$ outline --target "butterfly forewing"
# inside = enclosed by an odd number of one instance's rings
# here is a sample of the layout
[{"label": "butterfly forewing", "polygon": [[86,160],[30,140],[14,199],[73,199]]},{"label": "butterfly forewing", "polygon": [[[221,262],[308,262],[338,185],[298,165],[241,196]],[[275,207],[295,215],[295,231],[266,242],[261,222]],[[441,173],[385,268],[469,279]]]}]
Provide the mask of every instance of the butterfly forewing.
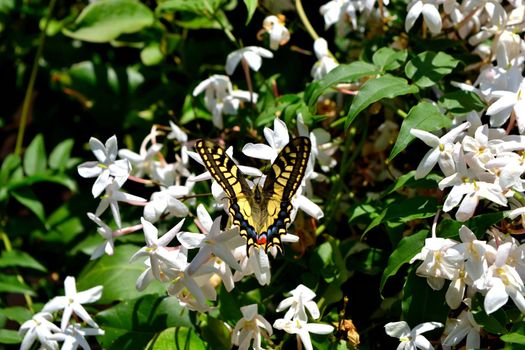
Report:
[{"label": "butterfly forewing", "polygon": [[248,235],[256,236],[253,227],[248,221],[252,214],[251,202],[252,192],[243,174],[233,160],[225,153],[224,149],[210,141],[202,140],[197,140],[195,147],[211,175],[223,189],[228,197],[229,201],[229,212],[232,217],[234,225],[238,225],[240,235],[250,241]]}]

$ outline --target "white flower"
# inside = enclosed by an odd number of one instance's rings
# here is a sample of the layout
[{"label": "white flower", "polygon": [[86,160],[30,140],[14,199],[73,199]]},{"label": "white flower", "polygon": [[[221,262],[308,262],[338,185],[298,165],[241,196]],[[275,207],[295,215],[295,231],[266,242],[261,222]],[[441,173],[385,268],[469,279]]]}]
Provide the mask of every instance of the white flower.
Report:
[{"label": "white flower", "polygon": [[257,94],[239,90],[234,91],[229,77],[224,75],[213,75],[213,76],[201,82],[193,91],[193,96],[197,96],[204,91],[205,95],[204,99],[207,109],[212,113],[213,123],[217,128],[222,129],[223,127],[223,120],[222,115],[225,114],[236,115],[242,101],[252,101],[253,103],[257,102],[258,96]]},{"label": "white flower", "polygon": [[135,176],[140,177],[144,176],[144,174],[151,175],[153,166],[155,159],[162,148],[162,144],[154,143],[156,144],[151,144],[149,148],[141,147],[138,154],[128,149],[122,149],[118,151],[118,156],[127,160],[132,164]]},{"label": "white flower", "polygon": [[525,134],[525,78],[521,75],[517,69],[513,69],[516,74],[510,75],[507,89],[505,90],[492,91],[491,96],[493,98],[498,98],[495,102],[491,104],[487,110],[487,115],[491,115],[491,125],[500,126],[504,124],[508,119],[511,113],[515,113],[516,120],[520,134]]},{"label": "white flower", "polygon": [[438,9],[438,2],[431,0],[413,0],[408,6],[408,12],[405,21],[405,30],[408,32],[413,26],[420,15],[422,14],[424,18],[426,26],[427,26],[432,34],[438,34],[441,32],[442,24],[441,16]]},{"label": "white flower", "polygon": [[193,182],[188,182],[186,186],[180,186],[174,185],[153,193],[149,202],[144,206],[144,218],[148,221],[154,223],[167,211],[169,215],[180,217],[188,216],[189,210],[183,202],[178,199],[179,198],[189,195],[193,186]]},{"label": "white flower", "polygon": [[116,160],[118,148],[116,136],[112,136],[107,140],[105,145],[101,143],[102,142],[92,136],[89,141],[90,147],[98,161],[90,161],[80,164],[77,169],[80,176],[87,178],[98,177],[92,187],[92,193],[94,197],[98,197],[104,190],[108,186],[115,181],[120,188],[126,180],[131,170],[131,166],[127,160]]},{"label": "white flower", "polygon": [[280,312],[285,309],[289,308],[284,317],[285,320],[299,319],[302,320],[307,321],[307,315],[305,309],[307,309],[312,317],[317,320],[320,316],[320,312],[316,304],[313,300],[316,295],[314,292],[304,285],[300,284],[293,290],[289,292],[291,296],[281,301],[275,311]]},{"label": "white flower", "polygon": [[262,64],[262,57],[269,58],[273,58],[273,53],[270,51],[261,47],[253,46],[249,46],[234,51],[229,54],[226,61],[225,70],[228,75],[232,75],[234,71],[240,62],[244,60],[249,67],[254,71],[258,71]]},{"label": "white flower", "polygon": [[84,308],[81,304],[92,303],[100,299],[103,288],[102,286],[97,286],[81,292],[77,292],[76,287],[75,278],[71,276],[67,276],[64,282],[65,296],[55,297],[43,306],[42,312],[54,312],[59,310],[63,310],[63,313],[61,323],[61,329],[65,330],[73,312],[89,325],[98,329],[98,326]]},{"label": "white flower", "polygon": [[234,281],[239,281],[245,276],[254,274],[260,285],[269,285],[271,277],[270,265],[268,255],[264,251],[264,249],[256,249],[252,247],[251,254],[248,256],[244,245],[234,250],[234,256],[240,261],[241,271],[236,271],[234,275]]},{"label": "white flower", "polygon": [[175,237],[184,223],[184,219],[180,221],[177,225],[167,232],[160,238],[158,238],[158,229],[144,218],[141,218],[146,244],[147,245],[141,248],[130,258],[130,262],[134,261],[139,257],[144,256],[148,256],[150,260],[151,268],[154,277],[159,280],[162,280],[161,275],[161,271],[164,269],[162,263],[167,264],[172,262],[172,258],[168,252],[167,246]]},{"label": "white flower", "polygon": [[474,172],[475,168],[467,169],[466,161],[464,157],[462,149],[458,148],[456,156],[457,172],[440,181],[439,186],[441,190],[449,186],[453,186],[446,199],[442,211],[447,212],[459,205],[456,215],[456,219],[463,222],[472,217],[481,197],[503,206],[507,206],[507,201],[500,186],[494,182],[494,176],[488,173],[478,172]]},{"label": "white flower", "polygon": [[62,341],[63,343],[61,350],[76,350],[79,346],[83,349],[90,349],[89,344],[85,338],[87,336],[105,335],[104,329],[96,328],[84,328],[77,324],[69,325],[63,333],[55,333],[47,338],[53,340]]},{"label": "white flower", "polygon": [[248,143],[243,147],[242,152],[247,156],[260,159],[269,160],[273,163],[282,149],[289,143],[289,133],[286,124],[280,119],[276,118],[274,121],[274,129],[272,129],[265,127],[264,132],[265,137],[269,145],[263,144],[256,144]]},{"label": "white flower", "polygon": [[97,259],[105,253],[108,255],[113,255],[114,251],[114,231],[106,224],[102,220],[92,213],[87,212],[88,218],[93,221],[99,226],[97,232],[103,237],[105,241],[99,246],[95,250],[92,254],[90,259]]},{"label": "white flower", "polygon": [[[228,242],[237,237],[238,235],[238,229],[233,229],[222,232],[220,229],[220,224],[221,218],[217,217],[213,222],[212,226],[202,234],[189,232],[181,232],[177,234],[177,238],[182,245],[188,249],[200,248],[197,254],[193,259],[188,268],[188,272],[192,274],[211,258],[212,254],[225,262],[231,267],[237,270],[241,269],[238,263],[231,252]],[[205,210],[203,206],[199,205],[201,211]]]},{"label": "white flower", "polygon": [[240,308],[243,316],[236,324],[232,332],[231,343],[239,347],[239,350],[246,350],[250,348],[260,350],[261,348],[261,338],[269,339],[272,334],[272,328],[269,322],[261,315],[259,315],[257,310],[258,306],[257,304],[250,304],[252,305],[247,305]]},{"label": "white flower", "polygon": [[181,155],[182,161],[184,165],[187,165],[189,160],[187,152],[188,152],[188,148],[187,144],[188,138],[187,134],[178,126],[170,120],[169,122],[171,130],[171,131],[167,136],[167,138],[171,140],[174,139],[181,143]]},{"label": "white flower", "polygon": [[281,319],[277,319],[273,325],[274,328],[283,330],[290,334],[297,334],[301,340],[304,346],[305,350],[313,350],[313,348],[310,337],[309,333],[320,334],[329,334],[333,332],[334,328],[333,326],[324,324],[308,323],[304,320],[298,319],[291,320]]},{"label": "white flower", "polygon": [[290,34],[288,30],[284,25],[284,15],[276,16],[272,15],[265,18],[263,22],[263,26],[264,30],[269,34],[270,44],[270,48],[275,51],[281,46],[285,45],[290,39]]},{"label": "white flower", "polygon": [[20,350],[27,350],[31,349],[34,342],[38,339],[41,344],[40,349],[58,349],[58,344],[56,341],[49,338],[54,332],[61,332],[60,328],[50,321],[52,320],[52,315],[47,312],[41,312],[36,314],[29,320],[20,325],[19,334],[24,337],[20,346]]},{"label": "white flower", "polygon": [[521,312],[525,314],[525,300],[524,296],[525,290],[524,283],[514,267],[510,266],[506,262],[512,249],[515,249],[512,242],[506,242],[498,247],[495,263],[487,269],[484,277],[474,285],[481,290],[488,290],[485,296],[484,303],[484,307],[487,314],[493,313],[507,303],[509,295]]},{"label": "white flower", "polygon": [[106,192],[98,206],[95,213],[96,216],[100,216],[109,206],[110,208],[116,223],[119,228],[121,227],[121,220],[118,202],[126,202],[130,204],[136,204],[146,202],[146,199],[124,192],[120,190],[120,186],[115,179],[110,185],[106,187]]},{"label": "white flower", "polygon": [[458,319],[448,319],[446,324],[444,333],[448,334],[442,342],[442,346],[454,346],[458,344],[466,337],[466,349],[475,349],[480,348],[480,332],[481,328],[475,321],[471,311],[467,310],[463,310],[457,318]]},{"label": "white flower", "polygon": [[470,126],[470,123],[466,122],[454,128],[440,138],[426,131],[417,129],[411,129],[410,134],[420,139],[433,149],[427,152],[416,169],[415,179],[424,178],[432,169],[437,162],[445,176],[448,176],[454,173],[455,169],[454,161],[452,155],[454,147],[454,143],[458,136]]},{"label": "white flower", "polygon": [[416,260],[423,260],[423,261],[416,271],[417,275],[427,277],[427,283],[435,290],[442,289],[445,279],[452,279],[456,270],[458,260],[462,258],[456,251],[449,249],[449,248],[457,244],[454,240],[435,237],[425,239],[425,245],[420,253],[413,257],[410,263],[412,263]]},{"label": "white flower", "polygon": [[443,324],[436,322],[426,322],[418,325],[411,330],[405,321],[400,321],[398,322],[392,322],[385,325],[385,332],[392,337],[399,338],[400,343],[396,350],[411,350],[420,349],[427,350],[434,349],[429,341],[423,336],[421,334],[444,326]]},{"label": "white flower", "polygon": [[[168,288],[168,295],[175,295],[182,301],[193,309],[200,311],[206,311],[210,309],[206,304],[207,299],[212,300],[216,300],[216,291],[209,281],[215,269],[207,269],[205,265],[201,267],[202,273],[199,271],[192,273],[188,271],[190,265],[187,260],[187,248],[181,248],[176,261],[172,261],[171,268],[166,272],[169,274],[170,282]],[[210,263],[213,267],[213,262]]]},{"label": "white flower", "polygon": [[324,38],[319,38],[314,41],[314,51],[316,56],[318,60],[314,65],[311,70],[311,75],[314,80],[320,80],[325,76],[332,70],[338,66],[337,62],[329,53],[328,48],[328,44]]}]

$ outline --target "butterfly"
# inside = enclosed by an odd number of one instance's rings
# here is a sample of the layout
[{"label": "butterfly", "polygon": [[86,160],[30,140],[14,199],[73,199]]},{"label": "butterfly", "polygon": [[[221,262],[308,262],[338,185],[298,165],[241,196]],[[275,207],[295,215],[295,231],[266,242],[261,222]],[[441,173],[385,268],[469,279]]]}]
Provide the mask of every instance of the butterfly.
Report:
[{"label": "butterfly", "polygon": [[311,150],[311,143],[308,137],[297,137],[290,141],[280,152],[270,168],[263,186],[257,184],[251,188],[242,172],[233,160],[228,156],[223,148],[208,140],[196,140],[195,148],[202,159],[205,166],[211,175],[223,189],[229,199],[229,211],[234,225],[239,226],[239,233],[247,240],[247,255],[252,246],[256,248],[262,247],[266,253],[270,247],[275,246],[282,253],[283,249],[281,239],[281,235],[285,234],[287,225],[291,222],[292,199],[300,185],[305,174]]}]

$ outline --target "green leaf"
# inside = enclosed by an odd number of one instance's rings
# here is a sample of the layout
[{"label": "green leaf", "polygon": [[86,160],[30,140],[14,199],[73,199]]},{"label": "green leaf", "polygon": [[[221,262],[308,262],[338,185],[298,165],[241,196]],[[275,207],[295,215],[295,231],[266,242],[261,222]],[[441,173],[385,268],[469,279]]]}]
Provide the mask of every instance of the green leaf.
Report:
[{"label": "green leaf", "polygon": [[378,78],[369,80],[363,84],[356,97],[355,97],[349,110],[345,124],[345,128],[347,129],[360,112],[373,103],[385,98],[393,98],[397,96],[417,93],[419,89],[417,86],[408,84],[407,80],[387,74]]},{"label": "green leaf", "polygon": [[28,320],[32,318],[33,313],[24,307],[17,306],[15,307],[9,307],[1,309],[0,310],[0,314],[4,315],[7,319],[15,321],[21,324]]},{"label": "green leaf", "polygon": [[203,339],[208,343],[210,349],[214,350],[218,350],[222,349],[226,350],[231,348],[230,341],[230,332],[226,326],[221,314],[221,320],[220,320],[209,315],[206,319],[206,324],[201,327]]},{"label": "green leaf", "polygon": [[410,130],[414,129],[418,129],[431,132],[443,128],[447,128],[451,126],[451,120],[442,114],[436,106],[428,102],[424,101],[411,108],[407,116],[403,121],[395,144],[388,159],[391,160],[395,157],[409,145],[415,137],[410,134]]},{"label": "green leaf", "polygon": [[366,76],[374,75],[379,73],[376,67],[372,64],[360,61],[356,61],[349,64],[341,64],[327,74],[323,79],[310,83],[307,87],[304,94],[304,100],[312,113],[314,113],[317,101],[320,96],[335,85],[344,82],[352,82]]},{"label": "green leaf", "polygon": [[503,334],[507,333],[506,325],[509,319],[505,311],[501,308],[494,312],[489,315],[485,312],[483,305],[484,297],[478,294],[473,298],[473,304],[471,310],[475,321],[487,331],[491,333],[498,334]]},{"label": "green leaf", "polygon": [[50,168],[55,170],[64,171],[67,167],[69,161],[72,148],[74,144],[74,139],[66,139],[57,145],[52,151],[49,158],[49,164]]},{"label": "green leaf", "polygon": [[35,137],[25,151],[23,163],[25,173],[28,175],[44,174],[46,170],[47,166],[47,157],[46,155],[43,136],[40,134]]},{"label": "green leaf", "polygon": [[428,234],[428,230],[422,230],[418,232],[402,239],[390,256],[386,267],[381,278],[380,289],[382,291],[388,278],[395,275],[401,266],[410,261],[423,248],[425,239]]},{"label": "green leaf", "polygon": [[12,250],[10,251],[3,251],[0,257],[0,268],[9,267],[15,267],[30,268],[39,271],[45,272],[48,270],[30,255],[26,253],[21,251]]},{"label": "green leaf", "polygon": [[437,208],[437,198],[420,196],[418,197],[410,198],[393,202],[386,207],[379,216],[375,217],[374,219],[366,229],[363,235],[370,231],[373,228],[385,222],[408,222],[413,220],[431,217],[435,215]]},{"label": "green leaf", "polygon": [[195,331],[187,328],[180,327],[178,328],[168,328],[163,331],[155,338],[151,340],[146,349],[149,350],[178,350],[182,349],[201,350],[206,350],[207,346]]},{"label": "green leaf", "polygon": [[183,327],[186,329],[193,327],[189,317],[188,310],[180,306],[176,297],[160,297],[156,295],[146,295],[136,299],[124,301],[113,307],[103,311],[96,316],[96,320],[105,331],[105,336],[101,339],[103,348],[108,349],[140,349],[145,347],[151,339],[164,330],[169,327]]},{"label": "green leaf", "polygon": [[4,160],[0,169],[0,185],[7,185],[10,180],[12,179],[11,174],[14,170],[20,166],[21,162],[20,157],[14,154],[9,154]]},{"label": "green leaf", "polygon": [[75,39],[98,43],[108,42],[114,40],[122,34],[126,34],[138,32],[144,28],[153,24],[155,19],[153,13],[147,6],[136,0],[105,0],[91,3],[85,7],[75,22],[73,28],[69,29],[65,28],[63,31],[64,34]]},{"label": "green leaf", "polygon": [[402,310],[402,319],[406,321],[412,327],[423,322],[436,321],[445,324],[450,309],[446,304],[445,299],[446,287],[436,291],[431,288],[428,284],[426,278],[421,277],[416,275],[417,266],[412,266],[403,289],[403,299],[401,304]]},{"label": "green leaf", "polygon": [[400,51],[392,49],[393,48],[383,47],[375,52],[372,58],[373,63],[380,68],[381,71],[387,71],[394,70],[400,67],[406,61],[407,57],[407,51],[405,50]]},{"label": "green leaf", "polygon": [[27,294],[33,297],[35,294],[31,288],[24,283],[19,281],[16,276],[9,275],[5,274],[0,274],[0,292],[13,293]]},{"label": "green leaf", "polygon": [[413,80],[415,84],[422,88],[430,87],[435,84],[441,79],[452,71],[459,63],[455,58],[443,52],[435,52],[428,51],[421,53],[408,62],[408,63],[405,67],[405,73],[407,77]]},{"label": "green leaf", "polygon": [[476,111],[480,111],[485,108],[485,104],[478,95],[472,92],[464,91],[457,91],[450,93],[446,94],[441,97],[438,102],[440,108],[443,108],[454,114],[465,114],[474,110]]},{"label": "green leaf", "polygon": [[518,333],[515,332],[511,333],[505,334],[500,337],[501,340],[507,343],[513,343],[523,345],[525,345],[525,335],[521,333]]},{"label": "green leaf", "polygon": [[[77,286],[77,290],[85,290],[95,286],[102,285],[104,288],[102,297],[99,302],[102,303],[109,303],[118,300],[132,299],[138,297],[144,293],[136,290],[135,285],[137,279],[146,267],[141,260],[129,264],[129,259],[138,249],[136,246],[128,245],[117,246],[113,256],[106,255],[99,259],[88,263],[81,273],[78,279]],[[165,293],[165,286],[154,280],[146,290],[148,293]]]},{"label": "green leaf", "polygon": [[225,0],[168,0],[160,2],[156,10],[161,12],[166,11],[175,12],[189,12],[200,15],[204,16],[208,16],[219,10],[224,1]]},{"label": "green leaf", "polygon": [[246,25],[250,22],[255,11],[258,5],[258,0],[243,0],[248,12],[247,18],[245,24]]},{"label": "green leaf", "polygon": [[159,64],[164,60],[164,55],[162,51],[161,50],[160,45],[158,42],[154,42],[152,43],[151,43],[143,49],[141,50],[140,55],[141,61],[147,66],[151,66]]},{"label": "green leaf", "polygon": [[44,206],[29,187],[20,187],[10,192],[16,200],[29,209],[35,214],[42,223],[45,223],[45,213]]},{"label": "green leaf", "polygon": [[3,344],[17,344],[21,343],[22,339],[20,335],[19,335],[17,331],[5,329],[0,329],[0,343]]}]

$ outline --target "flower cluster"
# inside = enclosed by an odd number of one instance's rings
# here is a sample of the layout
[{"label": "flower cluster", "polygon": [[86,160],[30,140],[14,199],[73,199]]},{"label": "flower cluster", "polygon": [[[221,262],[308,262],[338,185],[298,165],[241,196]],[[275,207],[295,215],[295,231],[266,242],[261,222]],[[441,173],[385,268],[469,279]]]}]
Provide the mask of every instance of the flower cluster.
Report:
[{"label": "flower cluster", "polygon": [[[331,325],[312,323],[308,323],[307,309],[312,318],[316,319],[320,318],[320,312],[316,304],[312,299],[317,295],[305,285],[300,285],[290,292],[291,296],[281,301],[276,310],[278,312],[288,309],[284,317],[276,320],[272,326],[276,329],[283,330],[290,334],[296,334],[306,350],[311,350],[313,349],[310,337],[310,333],[319,334],[331,334],[334,329]],[[261,349],[261,338],[268,340],[273,332],[272,327],[268,321],[257,312],[257,304],[253,304],[241,307],[243,318],[239,320],[232,332],[232,344],[238,346],[242,350],[248,349],[253,340],[253,349]]]},{"label": "flower cluster", "polygon": [[[36,340],[40,341],[41,348],[50,349],[59,349],[59,342],[63,343],[61,349],[66,350],[73,350],[78,348],[89,349],[89,345],[85,337],[89,336],[104,335],[104,332],[91,317],[82,305],[98,301],[102,295],[103,286],[98,286],[82,292],[77,292],[76,285],[74,277],[69,276],[64,280],[65,295],[54,298],[44,305],[41,311],[34,315],[31,320],[27,321],[21,325],[19,332],[23,339],[20,349],[25,350],[31,349]],[[63,312],[59,327],[53,322],[54,318],[54,313],[59,311]],[[77,316],[91,328],[82,327],[80,323],[74,322],[71,317],[73,314]]]},{"label": "flower cluster", "polygon": [[[431,238],[426,239],[424,248],[410,261],[423,260],[416,272],[419,276],[426,277],[429,285],[436,290],[441,289],[444,285],[445,279],[450,281],[446,294],[446,302],[451,309],[457,309],[463,304],[470,306],[470,301],[476,293],[484,294],[484,309],[487,314],[491,314],[505,305],[510,297],[519,310],[525,314],[525,287],[523,277],[525,277],[525,244],[519,244],[514,238],[504,235],[496,230],[492,231],[492,239],[488,242],[477,238],[468,227],[462,226],[459,232],[461,242],[450,239],[436,237],[434,233]],[[457,318],[449,321],[455,327],[444,341],[444,345],[457,345],[468,332],[463,332],[463,337],[458,336],[458,326],[464,331],[468,327],[470,342],[479,346],[479,328],[467,307]]]}]

